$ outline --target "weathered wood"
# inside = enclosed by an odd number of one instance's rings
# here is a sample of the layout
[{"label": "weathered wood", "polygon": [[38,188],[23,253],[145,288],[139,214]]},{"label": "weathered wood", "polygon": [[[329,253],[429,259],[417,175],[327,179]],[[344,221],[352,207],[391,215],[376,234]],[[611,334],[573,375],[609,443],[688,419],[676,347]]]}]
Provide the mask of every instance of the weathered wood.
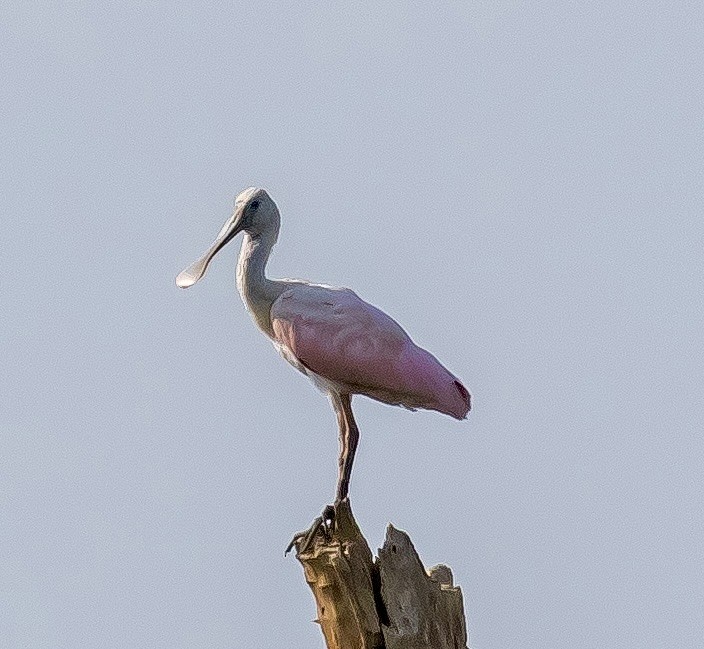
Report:
[{"label": "weathered wood", "polygon": [[328,649],[466,649],[467,637],[461,589],[453,585],[452,573],[447,566],[441,565],[425,570],[408,535],[389,524],[384,544],[375,560],[355,521],[348,501],[337,507],[335,529],[331,539],[326,539],[321,529],[306,552],[297,552],[297,557],[304,569],[304,574],[316,601],[318,617]]},{"label": "weathered wood", "polygon": [[383,630],[387,649],[466,649],[467,638],[461,590],[453,585],[453,578],[449,567],[442,565],[436,566],[426,572],[408,535],[389,524],[383,547],[379,550],[378,563],[380,578],[381,596],[390,622]]}]

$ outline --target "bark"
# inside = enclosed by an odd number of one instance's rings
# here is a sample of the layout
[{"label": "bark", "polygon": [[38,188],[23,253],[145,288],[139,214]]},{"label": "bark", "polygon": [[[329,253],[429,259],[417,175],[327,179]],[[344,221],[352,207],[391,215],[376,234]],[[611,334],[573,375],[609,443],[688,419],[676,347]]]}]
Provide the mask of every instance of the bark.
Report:
[{"label": "bark", "polygon": [[306,552],[296,552],[316,601],[318,618],[328,649],[467,649],[467,636],[461,588],[454,586],[450,568],[441,564],[426,571],[408,535],[389,524],[383,546],[375,559],[354,518],[347,501],[337,507],[335,529],[330,540],[320,530]]}]

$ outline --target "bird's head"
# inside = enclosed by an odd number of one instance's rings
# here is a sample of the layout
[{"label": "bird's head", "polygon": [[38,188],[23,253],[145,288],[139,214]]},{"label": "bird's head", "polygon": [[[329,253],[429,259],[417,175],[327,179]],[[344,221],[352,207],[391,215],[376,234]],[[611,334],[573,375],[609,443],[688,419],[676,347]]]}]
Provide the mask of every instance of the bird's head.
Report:
[{"label": "bird's head", "polygon": [[203,277],[212,258],[230,241],[239,233],[244,231],[254,238],[266,237],[272,239],[271,244],[275,241],[279,231],[280,219],[278,208],[265,189],[250,187],[239,193],[236,198],[233,213],[224,224],[215,240],[202,256],[177,276],[176,283],[180,288],[189,288]]}]

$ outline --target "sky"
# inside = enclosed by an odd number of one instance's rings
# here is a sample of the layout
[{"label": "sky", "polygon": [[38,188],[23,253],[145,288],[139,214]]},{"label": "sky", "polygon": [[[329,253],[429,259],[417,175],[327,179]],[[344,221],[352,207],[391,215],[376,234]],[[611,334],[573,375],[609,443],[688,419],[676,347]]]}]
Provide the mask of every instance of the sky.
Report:
[{"label": "sky", "polygon": [[702,500],[704,343],[703,106],[704,10],[695,2],[208,2],[10,2],[0,5],[0,214],[0,646],[10,648],[127,648],[324,647],[300,564],[282,549],[334,496],[337,447],[335,419],[327,399],[282,360],[252,322],[234,288],[235,243],[216,257],[205,280],[187,292],[175,288],[174,277],[206,248],[230,214],[234,195],[248,186],[267,187],[282,212],[282,229],[269,274],[347,286],[388,313],[468,385],[475,407],[466,421],[354,399],[361,440],[351,484],[351,504],[372,549],[380,547],[388,521],[410,534],[425,565],[446,562],[463,589],[472,649],[696,648],[704,636],[704,509]]}]

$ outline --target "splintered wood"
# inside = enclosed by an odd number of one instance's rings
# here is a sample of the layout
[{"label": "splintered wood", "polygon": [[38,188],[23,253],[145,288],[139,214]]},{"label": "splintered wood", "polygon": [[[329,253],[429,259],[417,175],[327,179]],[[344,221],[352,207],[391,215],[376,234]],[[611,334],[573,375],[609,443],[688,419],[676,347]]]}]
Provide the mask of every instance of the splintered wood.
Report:
[{"label": "splintered wood", "polygon": [[384,544],[375,560],[354,519],[348,501],[337,507],[335,531],[328,541],[320,531],[307,551],[296,553],[317,604],[318,618],[328,649],[467,649],[467,636],[461,589],[454,586],[451,570],[444,564],[425,570],[408,535],[389,524]]}]

